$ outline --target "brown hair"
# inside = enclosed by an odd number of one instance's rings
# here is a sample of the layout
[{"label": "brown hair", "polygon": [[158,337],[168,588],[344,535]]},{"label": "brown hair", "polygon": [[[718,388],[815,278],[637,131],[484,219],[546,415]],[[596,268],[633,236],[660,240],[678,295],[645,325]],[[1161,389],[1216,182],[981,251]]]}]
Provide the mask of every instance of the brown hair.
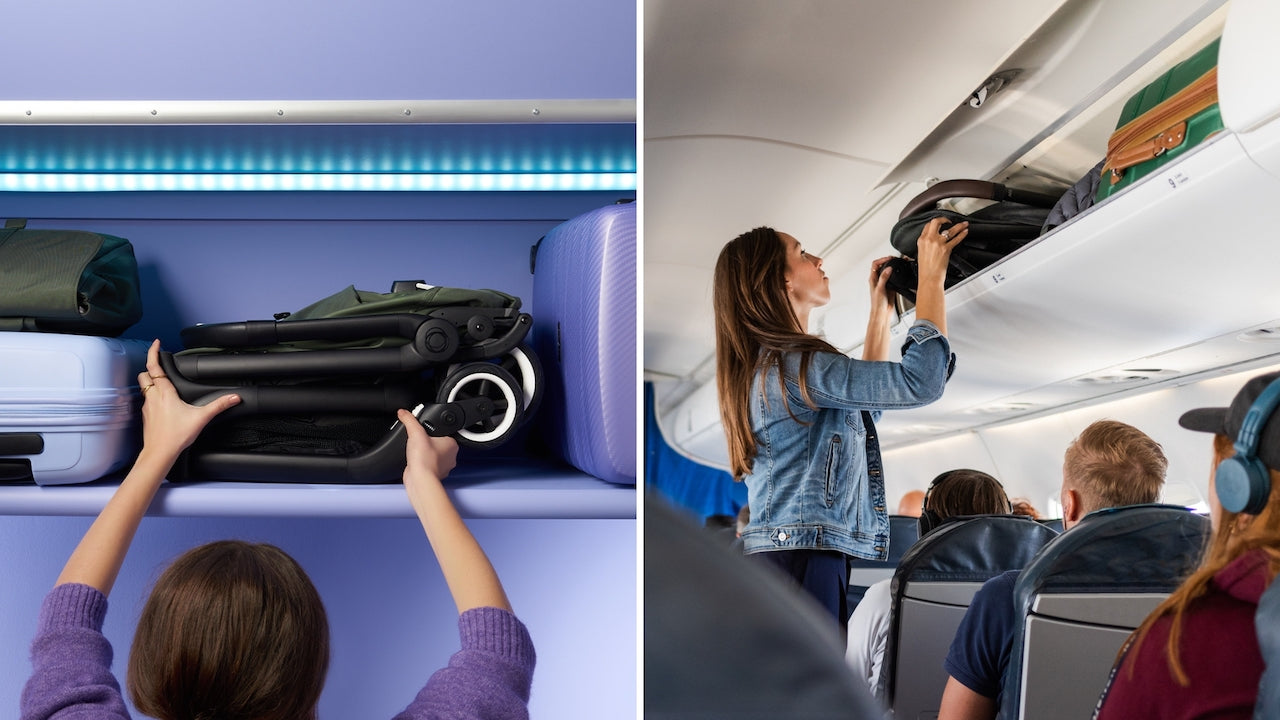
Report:
[{"label": "brown hair", "polygon": [[[1172,676],[1183,687],[1190,686],[1190,681],[1180,660],[1179,646],[1183,619],[1193,601],[1205,594],[1213,577],[1228,564],[1245,553],[1259,548],[1269,557],[1269,575],[1273,580],[1280,570],[1280,473],[1270,469],[1271,492],[1265,508],[1242,529],[1237,528],[1239,514],[1222,509],[1218,524],[1210,538],[1207,549],[1199,567],[1162,603],[1152,612],[1132,636],[1134,653],[1155,623],[1163,615],[1173,615],[1165,650]],[[1233,441],[1229,436],[1218,434],[1214,436],[1215,470],[1218,462],[1234,454]],[[1133,667],[1130,663],[1129,672],[1132,677]]]},{"label": "brown hair", "polygon": [[329,655],[329,632],[325,611],[318,592],[296,560],[275,546],[228,540],[206,544],[186,552],[162,573],[142,610],[126,672],[131,699],[140,712],[160,720],[301,720],[313,718],[327,671]]},{"label": "brown hair", "polygon": [[750,425],[749,398],[757,371],[777,366],[782,385],[781,366],[783,353],[801,352],[799,382],[802,395],[811,408],[806,375],[814,351],[837,352],[830,344],[803,331],[786,292],[786,247],[777,231],[768,227],[759,227],[739,236],[725,245],[718,257],[713,276],[713,297],[716,343],[716,372],[720,414],[727,437],[732,476],[738,481],[751,471],[756,453],[756,441]]},{"label": "brown hair", "polygon": [[999,481],[987,473],[971,469],[957,469],[941,473],[931,484],[923,507],[941,519],[967,515],[992,514],[1006,514],[1010,512],[1010,503],[1006,493]]},{"label": "brown hair", "polygon": [[1039,512],[1029,500],[1025,498],[1016,498],[1011,501],[1011,514],[1029,517],[1033,519],[1039,520],[1040,516]]},{"label": "brown hair", "polygon": [[1168,462],[1159,443],[1133,426],[1115,420],[1100,420],[1091,424],[1071,443],[1064,456],[1063,475],[1064,485],[1079,492],[1085,512],[1114,507],[1157,502],[1165,478]]}]

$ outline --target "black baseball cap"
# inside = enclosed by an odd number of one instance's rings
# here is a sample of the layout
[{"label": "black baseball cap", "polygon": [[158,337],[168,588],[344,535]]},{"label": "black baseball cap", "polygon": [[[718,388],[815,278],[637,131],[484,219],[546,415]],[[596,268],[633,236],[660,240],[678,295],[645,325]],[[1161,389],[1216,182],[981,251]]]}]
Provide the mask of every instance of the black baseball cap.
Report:
[{"label": "black baseball cap", "polygon": [[[1273,372],[1250,379],[1238,392],[1228,407],[1194,409],[1183,414],[1178,421],[1181,427],[1195,431],[1223,434],[1236,441],[1245,417],[1259,395],[1274,381],[1280,378],[1280,372]],[[1259,434],[1256,455],[1270,469],[1280,470],[1280,411],[1276,411],[1268,418]]]}]

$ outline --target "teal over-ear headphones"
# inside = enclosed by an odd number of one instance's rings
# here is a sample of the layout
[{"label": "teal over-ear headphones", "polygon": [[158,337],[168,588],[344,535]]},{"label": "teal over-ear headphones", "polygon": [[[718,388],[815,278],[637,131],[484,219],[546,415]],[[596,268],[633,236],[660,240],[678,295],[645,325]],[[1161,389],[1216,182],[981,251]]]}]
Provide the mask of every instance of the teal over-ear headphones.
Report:
[{"label": "teal over-ear headphones", "polygon": [[1223,509],[1236,513],[1259,514],[1266,505],[1271,491],[1271,482],[1268,468],[1257,456],[1259,438],[1265,425],[1280,405],[1280,378],[1271,382],[1256,399],[1246,414],[1234,444],[1235,455],[1222,461],[1217,467],[1215,475],[1216,493]]}]

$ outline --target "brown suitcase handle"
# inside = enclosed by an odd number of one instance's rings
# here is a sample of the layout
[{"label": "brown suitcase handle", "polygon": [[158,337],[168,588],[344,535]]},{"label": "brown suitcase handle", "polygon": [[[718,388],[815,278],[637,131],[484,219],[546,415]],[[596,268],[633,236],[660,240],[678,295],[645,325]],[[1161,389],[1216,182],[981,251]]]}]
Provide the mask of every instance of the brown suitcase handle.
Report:
[{"label": "brown suitcase handle", "polygon": [[1178,146],[1185,141],[1187,119],[1218,103],[1216,66],[1182,89],[1119,128],[1113,133],[1108,143],[1106,159],[1102,172],[1109,174],[1112,185],[1119,182],[1125,169],[1158,156]]}]

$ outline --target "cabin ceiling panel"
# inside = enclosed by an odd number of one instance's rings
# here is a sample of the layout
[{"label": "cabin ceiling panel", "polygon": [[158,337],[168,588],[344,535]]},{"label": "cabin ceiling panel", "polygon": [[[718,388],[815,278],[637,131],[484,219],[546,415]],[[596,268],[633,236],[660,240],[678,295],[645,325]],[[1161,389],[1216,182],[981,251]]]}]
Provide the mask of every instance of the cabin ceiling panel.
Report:
[{"label": "cabin ceiling panel", "polygon": [[767,138],[882,162],[896,162],[926,136],[1065,0],[1038,0],[1001,5],[999,22],[992,22],[989,3],[981,1],[923,0],[911,3],[831,0],[798,0],[783,3],[770,0],[649,0],[645,6],[645,121],[647,138],[695,135],[728,135]]},{"label": "cabin ceiling panel", "polygon": [[[646,263],[646,278],[656,275],[661,277],[661,283],[646,281],[644,300],[645,323],[643,341],[644,353],[643,370],[677,378],[686,378],[714,353],[714,320],[711,308],[710,269],[661,263]],[[681,292],[667,291],[673,288],[682,288]]]}]

